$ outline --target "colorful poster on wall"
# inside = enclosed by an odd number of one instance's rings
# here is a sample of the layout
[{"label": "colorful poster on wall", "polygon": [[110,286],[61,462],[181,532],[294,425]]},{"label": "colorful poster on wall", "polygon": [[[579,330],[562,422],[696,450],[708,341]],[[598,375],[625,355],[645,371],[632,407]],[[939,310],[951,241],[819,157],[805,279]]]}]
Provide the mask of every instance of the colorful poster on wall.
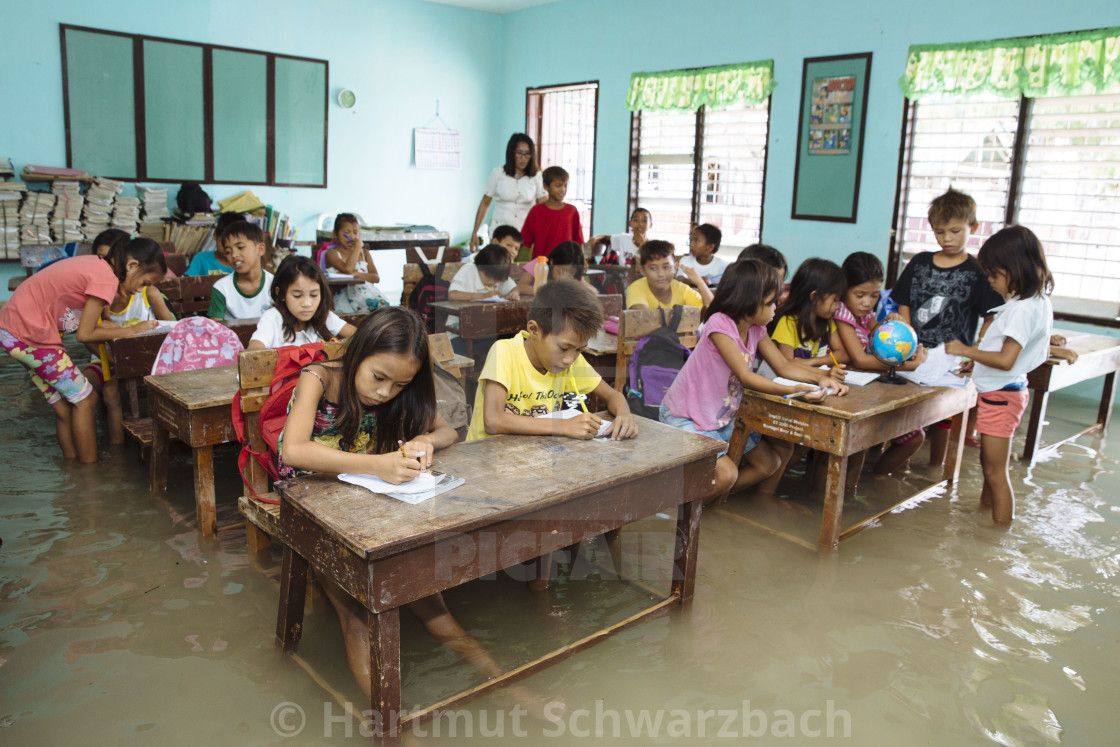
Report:
[{"label": "colorful poster on wall", "polygon": [[812,82],[812,100],[808,149],[810,155],[838,155],[850,153],[851,147],[851,134],[852,112],[856,83],[856,76],[841,76],[839,77],[814,78]]}]

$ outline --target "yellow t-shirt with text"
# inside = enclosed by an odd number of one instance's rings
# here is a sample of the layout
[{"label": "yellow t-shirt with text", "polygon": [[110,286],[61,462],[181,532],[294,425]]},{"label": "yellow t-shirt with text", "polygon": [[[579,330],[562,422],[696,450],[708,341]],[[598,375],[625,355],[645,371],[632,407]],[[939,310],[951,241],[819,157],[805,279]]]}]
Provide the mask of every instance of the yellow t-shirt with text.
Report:
[{"label": "yellow t-shirt with text", "polygon": [[701,296],[694,288],[674,279],[671,284],[671,301],[667,304],[662,304],[653,294],[649,288],[648,280],[643,277],[630,284],[626,290],[626,307],[631,308],[637,304],[643,304],[649,309],[670,308],[676,305],[684,305],[702,307],[703,303]]},{"label": "yellow t-shirt with text", "polygon": [[539,373],[530,362],[523,342],[529,337],[528,332],[523,331],[514,337],[495,342],[488,354],[479,378],[472,417],[466,440],[470,441],[487,437],[484,424],[484,394],[488,380],[497,382],[507,389],[505,409],[516,415],[534,416],[551,413],[561,407],[565,394],[572,392],[573,381],[580,394],[586,395],[596,388],[602,379],[580,354],[570,369],[561,374]]},{"label": "yellow t-shirt with text", "polygon": [[[794,348],[794,358],[811,358],[822,357],[828,354],[829,348],[827,344],[821,344],[815,340],[802,340],[798,334],[796,320],[796,316],[788,315],[781,318],[777,323],[771,336],[775,344],[785,344]],[[836,322],[829,319],[829,336],[836,331]]]}]

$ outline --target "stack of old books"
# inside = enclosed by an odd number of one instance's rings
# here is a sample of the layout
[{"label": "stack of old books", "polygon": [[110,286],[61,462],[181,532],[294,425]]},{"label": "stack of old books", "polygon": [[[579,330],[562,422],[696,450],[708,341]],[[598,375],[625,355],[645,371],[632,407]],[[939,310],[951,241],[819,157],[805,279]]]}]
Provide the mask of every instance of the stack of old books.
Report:
[{"label": "stack of old books", "polygon": [[123,186],[120,182],[97,177],[86,192],[83,214],[83,231],[87,242],[92,242],[98,234],[109,228],[114,199]]},{"label": "stack of old books", "polygon": [[170,218],[167,202],[167,188],[159,188],[137,185],[137,190],[140,195],[143,210],[138,230],[138,235],[158,241],[164,241],[166,225],[166,220]]},{"label": "stack of old books", "polygon": [[26,186],[22,181],[0,181],[0,258],[11,259],[19,259],[20,236],[19,221],[19,208]]},{"label": "stack of old books", "polygon": [[56,202],[50,220],[50,229],[53,240],[57,243],[80,242],[83,238],[81,222],[81,216],[84,198],[79,191],[79,182],[57,181],[52,184],[51,192],[56,196]]},{"label": "stack of old books", "polygon": [[38,192],[28,191],[25,196],[21,206],[19,217],[20,239],[22,244],[49,244],[51,240],[49,229],[49,220],[56,201],[56,195],[46,192]]}]

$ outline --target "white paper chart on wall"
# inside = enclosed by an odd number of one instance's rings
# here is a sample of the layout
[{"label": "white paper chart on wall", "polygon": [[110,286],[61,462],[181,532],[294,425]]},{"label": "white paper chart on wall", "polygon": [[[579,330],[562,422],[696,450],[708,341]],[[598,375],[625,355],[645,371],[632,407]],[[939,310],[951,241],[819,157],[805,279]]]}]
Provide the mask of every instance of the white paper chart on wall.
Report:
[{"label": "white paper chart on wall", "polygon": [[461,168],[460,151],[460,132],[456,130],[442,129],[414,128],[415,146],[415,164],[417,168],[426,169],[447,169],[456,170]]}]

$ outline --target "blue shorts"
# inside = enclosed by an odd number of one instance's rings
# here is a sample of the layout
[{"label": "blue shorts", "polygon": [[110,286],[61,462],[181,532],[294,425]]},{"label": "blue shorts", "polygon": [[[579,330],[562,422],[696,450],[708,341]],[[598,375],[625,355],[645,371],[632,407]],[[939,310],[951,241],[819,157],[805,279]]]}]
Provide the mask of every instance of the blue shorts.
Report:
[{"label": "blue shorts", "polygon": [[[661,404],[659,412],[659,421],[665,424],[691,432],[728,442],[734,430],[734,419],[721,429],[708,431],[699,430],[691,419],[672,415],[665,404]],[[745,454],[758,445],[761,439],[761,434],[757,432],[751,432],[744,447],[743,453]],[[724,456],[728,451],[724,450],[716,456]]]}]

